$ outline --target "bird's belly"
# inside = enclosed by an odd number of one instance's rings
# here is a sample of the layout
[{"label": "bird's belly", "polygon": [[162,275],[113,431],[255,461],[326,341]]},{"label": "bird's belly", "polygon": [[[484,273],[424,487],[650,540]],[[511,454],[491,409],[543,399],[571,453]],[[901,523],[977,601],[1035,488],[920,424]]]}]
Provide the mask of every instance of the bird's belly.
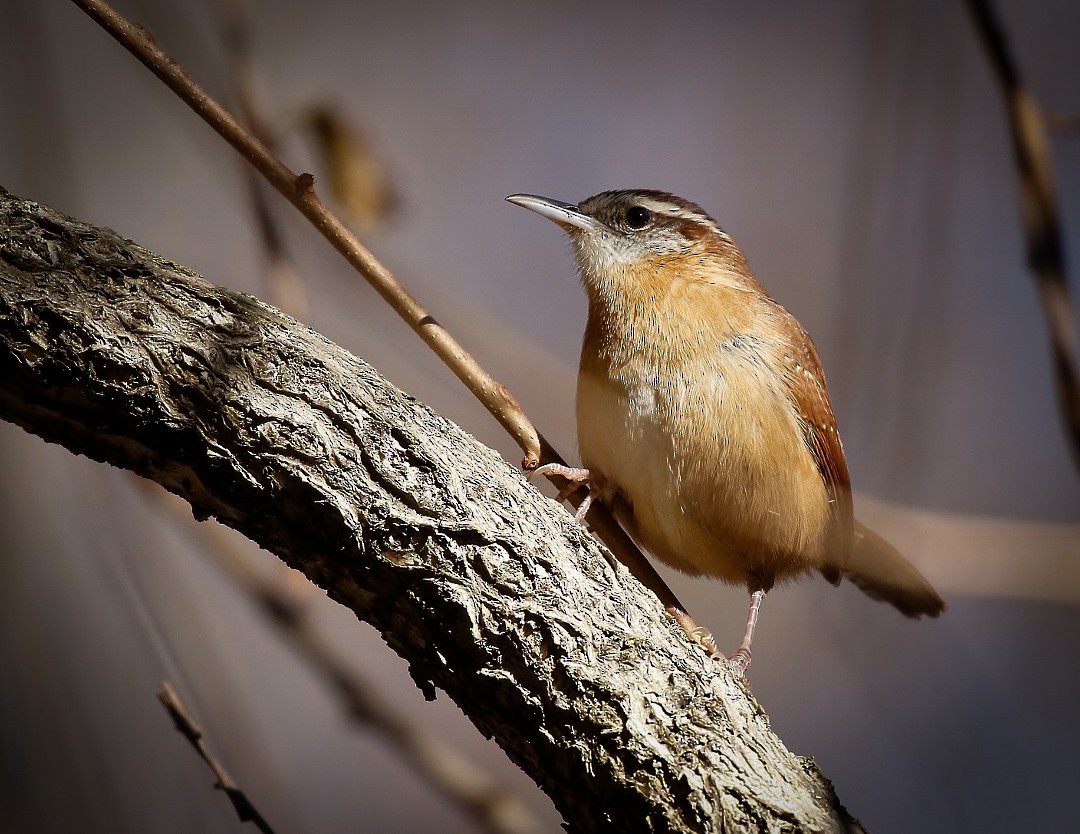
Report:
[{"label": "bird's belly", "polygon": [[777,392],[733,388],[718,374],[710,383],[660,389],[648,379],[626,382],[583,373],[579,378],[577,410],[579,448],[584,466],[599,473],[632,509],[623,520],[630,533],[658,558],[686,572],[711,575],[730,582],[770,581],[820,565],[828,505],[824,485],[791,413],[780,399],[770,405]]}]

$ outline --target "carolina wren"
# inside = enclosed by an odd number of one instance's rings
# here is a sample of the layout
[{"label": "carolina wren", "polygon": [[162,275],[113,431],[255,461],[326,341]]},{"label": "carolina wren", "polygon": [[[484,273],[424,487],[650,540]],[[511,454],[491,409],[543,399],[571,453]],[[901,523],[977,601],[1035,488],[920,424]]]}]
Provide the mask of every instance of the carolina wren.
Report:
[{"label": "carolina wren", "polygon": [[797,320],[762,289],[734,241],[697,205],[667,193],[648,190],[606,191],[574,205],[520,193],[506,199],[556,222],[568,232],[588,299],[588,317],[581,354],[576,406],[579,451],[584,469],[545,467],[588,485],[638,543],[672,567],[746,586],[753,596],[744,639],[729,661],[741,675],[749,665],[752,638],[761,602],[774,583],[817,571],[835,585],[845,576],[872,597],[890,602],[907,616],[939,615],[945,604],[924,577],[893,547],[854,519],[848,472],[820,361],[811,339]]}]

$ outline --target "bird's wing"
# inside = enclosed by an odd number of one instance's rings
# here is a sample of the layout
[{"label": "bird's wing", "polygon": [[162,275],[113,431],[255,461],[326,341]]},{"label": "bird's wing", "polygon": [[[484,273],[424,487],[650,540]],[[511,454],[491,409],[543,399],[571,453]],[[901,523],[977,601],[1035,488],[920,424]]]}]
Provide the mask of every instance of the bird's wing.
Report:
[{"label": "bird's wing", "polygon": [[780,311],[794,326],[793,334],[797,334],[785,355],[784,376],[791,396],[802,416],[803,439],[812,454],[824,481],[830,502],[830,519],[826,537],[828,565],[821,571],[830,582],[838,584],[851,552],[854,524],[850,483],[845,457],[828,393],[824,374],[818,354],[809,336],[799,323],[781,307]]}]

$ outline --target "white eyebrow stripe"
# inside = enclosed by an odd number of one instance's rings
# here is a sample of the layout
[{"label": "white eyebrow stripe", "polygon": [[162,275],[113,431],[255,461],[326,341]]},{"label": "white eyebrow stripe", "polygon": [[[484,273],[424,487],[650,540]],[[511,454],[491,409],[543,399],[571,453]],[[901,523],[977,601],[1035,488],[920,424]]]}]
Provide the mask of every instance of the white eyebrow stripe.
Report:
[{"label": "white eyebrow stripe", "polygon": [[644,198],[639,201],[641,205],[655,212],[679,219],[683,219],[702,224],[718,234],[727,237],[727,235],[710,216],[702,212],[693,211],[672,203],[651,198]]}]

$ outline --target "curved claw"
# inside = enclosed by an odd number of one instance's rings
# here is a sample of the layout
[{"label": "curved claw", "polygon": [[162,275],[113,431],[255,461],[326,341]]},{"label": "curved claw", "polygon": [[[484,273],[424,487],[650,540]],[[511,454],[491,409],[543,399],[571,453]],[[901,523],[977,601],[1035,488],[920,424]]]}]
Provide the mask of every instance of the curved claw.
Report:
[{"label": "curved claw", "polygon": [[[583,486],[589,485],[593,477],[589,469],[572,467],[557,463],[549,463],[539,467],[527,474],[527,480],[531,481],[533,477],[540,474],[547,475],[558,475],[569,481],[568,485],[562,489],[556,497],[556,501],[560,503],[564,501],[573,493]],[[590,486],[589,493],[579,506],[575,514],[575,520],[582,524],[595,496]]]},{"label": "curved claw", "polygon": [[575,520],[579,523],[583,524],[586,516],[594,500],[594,491],[590,488],[589,492],[578,507],[575,513]]},{"label": "curved claw", "polygon": [[725,662],[728,668],[740,677],[744,677],[747,670],[751,663],[751,653],[749,648],[740,646]]}]

